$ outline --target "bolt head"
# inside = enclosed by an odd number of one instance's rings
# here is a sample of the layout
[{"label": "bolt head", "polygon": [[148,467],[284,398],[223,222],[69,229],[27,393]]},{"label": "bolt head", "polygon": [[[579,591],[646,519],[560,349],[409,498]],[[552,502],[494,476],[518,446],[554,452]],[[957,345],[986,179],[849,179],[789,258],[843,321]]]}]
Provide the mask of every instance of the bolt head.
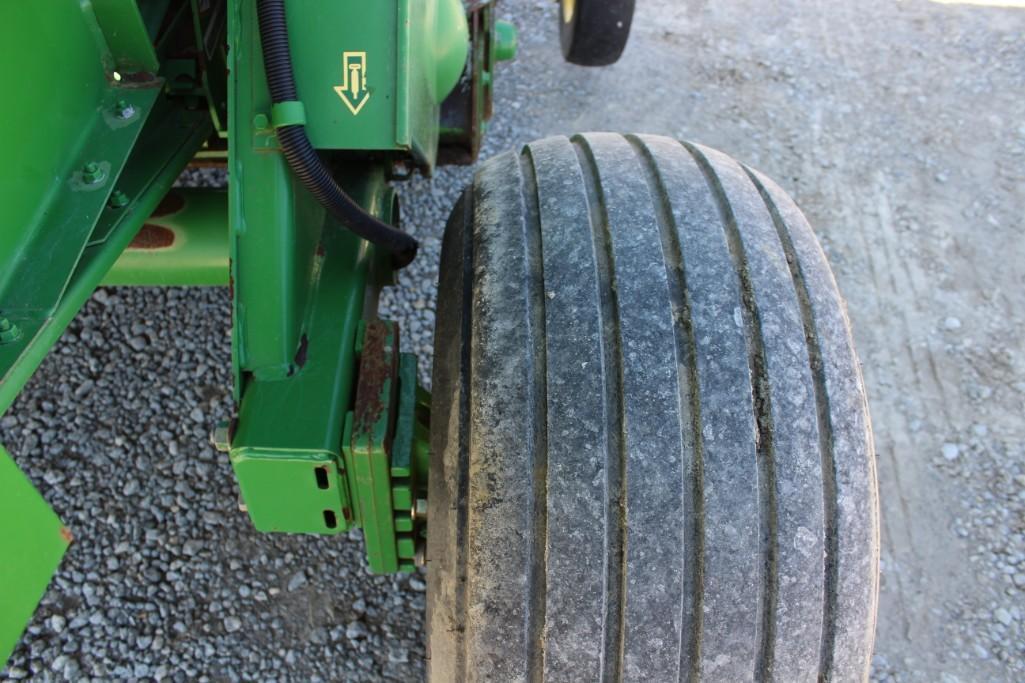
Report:
[{"label": "bolt head", "polygon": [[210,436],[210,443],[220,452],[230,452],[230,426],[228,422],[220,422]]},{"label": "bolt head", "polygon": [[111,208],[119,209],[125,207],[129,202],[128,196],[123,191],[115,190],[110,197],[108,203]]},{"label": "bolt head", "polygon": [[400,180],[404,180],[410,178],[413,172],[412,166],[404,160],[397,160],[393,162],[391,169],[391,175],[393,179]]},{"label": "bolt head", "polygon": [[12,322],[6,318],[0,317],[0,344],[4,344],[15,341],[17,339],[21,336],[21,330]]},{"label": "bolt head", "polygon": [[83,167],[81,173],[83,182],[87,184],[95,184],[103,180],[106,175],[97,162],[88,162]]},{"label": "bolt head", "polygon": [[117,117],[126,120],[131,118],[136,114],[136,108],[124,100],[118,100],[115,106],[115,113]]}]

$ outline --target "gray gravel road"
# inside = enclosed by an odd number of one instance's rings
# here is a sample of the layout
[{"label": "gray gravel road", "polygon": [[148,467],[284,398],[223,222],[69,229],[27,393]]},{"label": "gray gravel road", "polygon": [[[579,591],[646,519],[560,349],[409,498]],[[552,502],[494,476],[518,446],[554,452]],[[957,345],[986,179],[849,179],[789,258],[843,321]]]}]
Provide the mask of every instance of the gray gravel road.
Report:
[{"label": "gray gravel road", "polygon": [[[612,68],[593,72],[560,63],[552,2],[506,1],[501,10],[521,28],[521,57],[499,73],[496,110],[486,154],[548,134],[597,128],[677,135],[722,149],[772,175],[802,203],[831,257],[855,326],[876,427],[884,527],[881,609],[874,678],[904,681],[1025,680],[1025,321],[1025,9],[909,0],[730,2],[639,0],[635,31],[624,59]],[[206,442],[212,424],[230,415],[228,295],[224,290],[114,290],[97,291],[9,413],[0,420],[0,438],[77,535],[61,569],[1,680],[417,680],[423,676],[423,577],[395,579],[367,575],[359,540],[257,535],[238,509],[230,466]],[[411,347],[429,359],[440,230],[469,170],[442,169],[433,181],[417,180],[402,187],[406,225],[424,241],[424,254],[384,298],[382,314],[400,319]]]}]

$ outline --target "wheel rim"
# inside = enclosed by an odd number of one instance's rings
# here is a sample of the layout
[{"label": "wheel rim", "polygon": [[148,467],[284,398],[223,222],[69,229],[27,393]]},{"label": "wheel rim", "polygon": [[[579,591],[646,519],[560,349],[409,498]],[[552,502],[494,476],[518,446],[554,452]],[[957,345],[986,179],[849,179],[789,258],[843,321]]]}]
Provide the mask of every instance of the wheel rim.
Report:
[{"label": "wheel rim", "polygon": [[561,4],[562,12],[562,18],[564,23],[568,24],[572,21],[575,11],[575,0],[562,0]]}]

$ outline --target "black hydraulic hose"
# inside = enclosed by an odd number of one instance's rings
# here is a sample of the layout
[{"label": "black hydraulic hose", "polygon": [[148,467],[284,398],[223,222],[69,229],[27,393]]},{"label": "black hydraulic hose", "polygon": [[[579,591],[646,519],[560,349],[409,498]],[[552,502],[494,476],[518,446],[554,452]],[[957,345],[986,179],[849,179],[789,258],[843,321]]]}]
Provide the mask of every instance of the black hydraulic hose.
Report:
[{"label": "black hydraulic hose", "polygon": [[[396,269],[409,264],[415,257],[419,246],[416,239],[371,215],[346,194],[331,175],[307,137],[304,125],[282,125],[275,130],[287,163],[298,179],[325,208],[353,233],[391,252]],[[289,47],[284,0],[258,0],[258,17],[266,75],[273,104],[298,101]]]}]

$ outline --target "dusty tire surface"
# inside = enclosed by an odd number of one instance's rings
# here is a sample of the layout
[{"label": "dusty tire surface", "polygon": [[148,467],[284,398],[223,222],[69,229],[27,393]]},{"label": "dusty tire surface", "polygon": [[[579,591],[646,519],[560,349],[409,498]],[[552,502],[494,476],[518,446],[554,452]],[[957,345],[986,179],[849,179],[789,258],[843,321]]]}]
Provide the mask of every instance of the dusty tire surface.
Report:
[{"label": "dusty tire surface", "polygon": [[665,138],[601,133],[544,139],[485,163],[451,216],[444,238],[435,342],[428,548],[428,675],[431,681],[860,680],[867,677],[873,644],[878,586],[878,505],[871,431],[861,376],[842,299],[812,230],[790,198],[775,183],[717,151]]}]

